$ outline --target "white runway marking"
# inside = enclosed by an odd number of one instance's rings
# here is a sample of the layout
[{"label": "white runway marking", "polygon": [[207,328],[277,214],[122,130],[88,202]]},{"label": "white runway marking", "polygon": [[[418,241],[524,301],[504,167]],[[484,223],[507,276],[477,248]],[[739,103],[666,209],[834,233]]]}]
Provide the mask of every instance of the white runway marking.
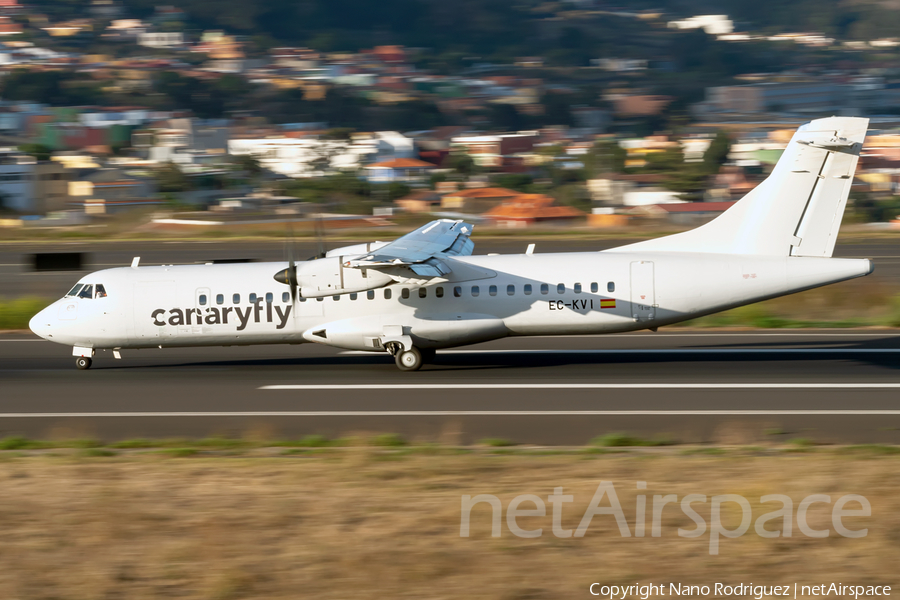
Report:
[{"label": "white runway marking", "polygon": [[259,390],[301,390],[305,391],[328,390],[370,391],[389,390],[460,390],[571,389],[749,389],[900,389],[900,383],[780,383],[776,382],[768,383],[753,382],[749,383],[674,383],[488,383],[466,383],[458,384],[452,383],[420,384],[285,384],[260,386]]},{"label": "white runway marking", "polygon": [[542,338],[632,338],[637,336],[674,338],[681,337],[880,337],[900,335],[900,331],[887,330],[882,332],[874,332],[856,333],[844,331],[826,332],[819,331],[807,332],[803,330],[793,330],[789,332],[747,331],[731,331],[727,330],[707,333],[671,333],[667,331],[653,332],[642,330],[634,332],[614,334],[580,335],[560,335],[538,336]]},{"label": "white runway marking", "polygon": [[142,418],[225,417],[376,417],[380,416],[409,417],[452,416],[733,416],[900,416],[900,410],[611,410],[607,411],[595,410],[573,410],[553,411],[531,410],[508,411],[498,410],[442,410],[426,411],[405,410],[401,411],[254,411],[206,412],[90,412],[68,413],[0,413],[0,418]]},{"label": "white runway marking", "polygon": [[[638,349],[631,348],[627,349],[525,349],[521,350],[511,349],[468,349],[438,350],[438,354],[442,355],[509,354],[574,354],[597,355],[665,355],[682,354],[686,355],[727,354],[836,354],[840,355],[863,354],[895,354],[900,353],[900,348],[880,348],[874,349],[854,348],[708,348]],[[342,351],[340,355],[354,355],[358,356],[384,354],[379,352],[355,351]]]},{"label": "white runway marking", "polygon": [[564,349],[540,350],[536,349],[514,350],[446,350],[438,351],[439,354],[504,354],[508,353],[521,354],[588,354],[617,355],[680,354],[693,355],[714,353],[719,354],[836,354],[844,355],[853,354],[889,354],[900,353],[900,348],[868,349],[856,348],[711,348],[685,348],[681,349],[574,349],[570,350]]}]

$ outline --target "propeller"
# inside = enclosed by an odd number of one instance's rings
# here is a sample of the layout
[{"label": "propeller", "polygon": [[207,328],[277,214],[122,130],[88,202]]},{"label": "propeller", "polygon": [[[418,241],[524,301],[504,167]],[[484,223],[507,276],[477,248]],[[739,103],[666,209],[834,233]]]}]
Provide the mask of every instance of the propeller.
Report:
[{"label": "propeller", "polygon": [[288,237],[286,241],[286,252],[288,259],[288,268],[278,272],[273,276],[277,282],[289,285],[292,304],[295,308],[294,312],[296,315],[296,306],[298,285],[294,255],[293,232],[289,222],[287,223],[288,233]]},{"label": "propeller", "polygon": [[314,229],[317,245],[317,254],[311,258],[313,259],[325,258],[326,254],[325,231],[322,219],[321,213],[318,213],[314,221]]}]

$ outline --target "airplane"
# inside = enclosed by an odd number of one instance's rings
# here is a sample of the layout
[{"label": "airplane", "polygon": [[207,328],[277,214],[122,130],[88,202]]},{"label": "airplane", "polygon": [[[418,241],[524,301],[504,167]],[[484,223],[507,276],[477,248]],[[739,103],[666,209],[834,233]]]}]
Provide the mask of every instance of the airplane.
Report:
[{"label": "airplane", "polygon": [[84,277],[62,298],[38,313],[29,321],[31,330],[46,340],[72,346],[78,369],[89,369],[97,349],[111,350],[117,360],[126,349],[315,343],[352,350],[391,354],[401,371],[415,371],[433,360],[437,350],[514,336],[600,334],[650,330],[724,310],[870,274],[873,270],[872,260],[831,258],[869,121],[864,118],[829,117],[809,122],[797,130],[768,178],[722,214],[696,229],[602,251],[538,254],[531,247],[522,255],[473,255],[472,225],[461,220],[436,220],[392,242],[375,242],[340,247],[315,260],[264,263],[142,266],[136,257],[131,266],[98,271]]}]

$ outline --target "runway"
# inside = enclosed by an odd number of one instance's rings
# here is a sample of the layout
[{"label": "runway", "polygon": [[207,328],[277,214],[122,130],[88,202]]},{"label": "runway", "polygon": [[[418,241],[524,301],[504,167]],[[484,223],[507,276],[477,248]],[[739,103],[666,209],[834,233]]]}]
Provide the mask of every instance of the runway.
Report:
[{"label": "runway", "polygon": [[0,435],[95,437],[106,439],[224,435],[255,435],[273,439],[319,434],[331,437],[391,432],[417,440],[467,444],[489,437],[540,445],[581,445],[598,435],[613,432],[684,442],[766,444],[804,437],[822,442],[865,443],[900,443],[900,337],[889,331],[712,332],[671,330],[606,336],[511,339],[440,352],[434,364],[417,373],[400,373],[388,356],[347,352],[315,345],[124,351],[122,361],[100,351],[90,371],[76,371],[70,349],[27,335],[0,334]]}]

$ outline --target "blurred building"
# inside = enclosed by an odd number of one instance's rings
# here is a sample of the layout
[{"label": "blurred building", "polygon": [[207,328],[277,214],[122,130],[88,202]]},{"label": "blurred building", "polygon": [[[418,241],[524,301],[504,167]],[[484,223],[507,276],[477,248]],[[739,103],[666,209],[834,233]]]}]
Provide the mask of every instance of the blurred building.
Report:
[{"label": "blurred building", "polygon": [[478,187],[476,188],[454,191],[444,195],[441,200],[441,209],[475,214],[490,210],[505,202],[510,201],[520,196],[520,192],[504,188],[492,187]]},{"label": "blurred building", "polygon": [[514,198],[504,202],[483,214],[482,217],[495,222],[500,227],[521,227],[537,223],[558,222],[565,222],[585,218],[585,213],[573,207],[556,205],[555,200],[551,197],[539,194],[520,194]]},{"label": "blurred building", "polygon": [[695,106],[695,112],[702,114],[725,113],[741,113],[746,114],[768,112],[818,115],[826,113],[843,114],[850,112],[862,114],[882,111],[897,104],[900,99],[900,85],[886,82],[880,77],[856,77],[849,79],[833,79],[829,78],[789,81],[769,81],[744,85],[708,87],[706,101]]},{"label": "blurred building", "polygon": [[435,169],[435,165],[413,158],[400,158],[369,164],[364,167],[368,181],[373,183],[412,182],[422,181],[431,170]]},{"label": "blurred building", "polygon": [[725,35],[733,32],[733,22],[725,15],[700,15],[685,19],[672,21],[668,22],[668,27],[674,29],[703,29],[707,34],[714,35]]},{"label": "blurred building", "polygon": [[34,157],[10,148],[0,149],[0,204],[7,209],[26,214],[44,214],[65,209],[68,201],[68,182],[72,173],[60,163],[49,161],[37,161]]},{"label": "blurred building", "polygon": [[428,166],[411,167],[418,169],[434,168],[434,164],[421,162],[415,156],[415,145],[412,139],[396,132],[388,131],[354,135],[351,140],[331,139],[321,139],[314,134],[298,137],[277,136],[261,138],[253,137],[236,137],[228,140],[228,153],[234,155],[250,155],[258,159],[261,165],[274,172],[291,177],[305,177],[318,176],[341,170],[354,170],[372,163],[401,160],[414,160]]},{"label": "blurred building", "polygon": [[486,135],[470,136],[459,136],[451,139],[451,148],[459,149],[469,155],[478,166],[499,169],[503,167],[522,163],[521,155],[531,153],[536,143],[540,141],[539,132],[520,132],[515,134]]},{"label": "blurred building", "polygon": [[118,168],[100,168],[69,182],[68,186],[72,204],[90,214],[104,214],[116,212],[135,207],[163,203],[156,195],[155,184],[149,179],[140,178],[130,175]]}]

